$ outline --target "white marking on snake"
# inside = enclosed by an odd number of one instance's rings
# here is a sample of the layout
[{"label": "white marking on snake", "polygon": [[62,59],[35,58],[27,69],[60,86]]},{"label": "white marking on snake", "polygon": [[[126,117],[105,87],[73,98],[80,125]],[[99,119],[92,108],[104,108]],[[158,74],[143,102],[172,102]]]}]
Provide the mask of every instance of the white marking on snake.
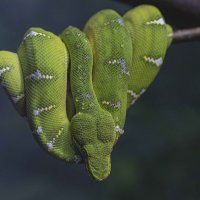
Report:
[{"label": "white marking on snake", "polygon": [[158,18],[160,19],[150,21],[145,23],[148,25],[162,25],[162,26],[166,24],[164,19],[162,18]]},{"label": "white marking on snake", "polygon": [[123,19],[117,17],[109,21],[104,23],[104,25],[110,25],[108,24],[118,23],[120,26],[125,27],[125,23],[124,23]]},{"label": "white marking on snake", "polygon": [[119,24],[124,27],[125,27],[124,21],[120,18],[117,19],[118,24]]},{"label": "white marking on snake", "polygon": [[47,148],[50,150],[53,148],[55,143],[56,143],[56,139],[58,139],[60,137],[64,130],[64,128],[61,128],[53,139],[47,143]]},{"label": "white marking on snake", "polygon": [[105,100],[101,102],[103,103],[101,104],[106,105],[114,108],[118,108],[117,109],[121,107],[121,102],[119,101],[115,103],[114,102],[106,101]]},{"label": "white marking on snake", "polygon": [[41,126],[38,126],[34,132],[38,135],[41,135],[43,132],[43,130]]},{"label": "white marking on snake", "polygon": [[12,97],[12,99],[14,103],[18,103],[21,99],[23,99],[25,95],[23,94],[19,95],[15,97]]},{"label": "white marking on snake", "polygon": [[149,63],[155,64],[158,68],[159,67],[163,64],[163,58],[161,57],[156,59],[151,57],[144,56],[144,60]]},{"label": "white marking on snake", "polygon": [[0,70],[0,76],[6,72],[10,71],[11,68],[7,66],[8,67],[5,67],[1,69]]},{"label": "white marking on snake", "polygon": [[51,75],[45,75],[40,72],[40,70],[36,70],[36,71],[25,77],[25,80],[30,79],[36,80],[49,79],[49,80],[53,79],[53,76]]},{"label": "white marking on snake", "polygon": [[122,135],[124,132],[124,130],[120,128],[118,124],[115,126],[115,131]]},{"label": "white marking on snake", "polygon": [[80,99],[89,100],[92,98],[92,94],[88,93],[82,93],[78,96],[77,100],[82,100]]},{"label": "white marking on snake", "polygon": [[39,108],[38,108],[34,110],[33,109],[33,113],[35,116],[39,116],[42,112],[46,112],[51,110],[57,106],[53,105],[50,105],[49,107]]},{"label": "white marking on snake", "polygon": [[132,90],[128,90],[127,93],[131,95],[134,99],[132,100],[131,104],[134,104],[137,99],[147,90],[143,88],[138,94]]},{"label": "white marking on snake", "polygon": [[108,61],[108,63],[113,65],[117,64],[120,65],[121,73],[124,74],[129,75],[129,72],[128,72],[125,59],[121,58],[117,59],[115,59],[111,61]]},{"label": "white marking on snake", "polygon": [[53,148],[53,144],[54,143],[50,142],[48,144],[47,142],[47,147],[49,150]]},{"label": "white marking on snake", "polygon": [[41,36],[49,38],[51,38],[51,37],[43,33],[41,33],[34,31],[32,31],[28,33],[24,38],[24,40],[25,40],[30,37],[31,38],[32,37]]}]

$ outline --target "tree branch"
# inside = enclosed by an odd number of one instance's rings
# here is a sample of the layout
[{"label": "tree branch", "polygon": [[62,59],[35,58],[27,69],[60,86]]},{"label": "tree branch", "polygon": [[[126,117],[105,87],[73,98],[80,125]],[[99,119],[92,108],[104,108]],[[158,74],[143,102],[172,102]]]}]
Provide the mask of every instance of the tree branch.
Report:
[{"label": "tree branch", "polygon": [[200,27],[197,27],[195,28],[180,30],[175,31],[173,35],[173,43],[187,42],[194,41],[200,41]]}]

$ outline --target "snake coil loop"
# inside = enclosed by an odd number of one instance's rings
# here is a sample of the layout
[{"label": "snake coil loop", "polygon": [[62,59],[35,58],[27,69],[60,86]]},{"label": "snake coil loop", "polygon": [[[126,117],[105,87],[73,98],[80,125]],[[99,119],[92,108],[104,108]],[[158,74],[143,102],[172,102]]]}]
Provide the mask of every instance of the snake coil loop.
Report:
[{"label": "snake coil loop", "polygon": [[[171,42],[172,30],[170,26],[166,24],[162,15],[158,9],[149,5],[143,5],[130,10],[122,17],[111,9],[103,10],[92,16],[86,24],[83,32],[76,28],[70,26],[59,36],[39,28],[30,28],[26,33],[17,53],[5,51],[0,51],[0,80],[19,114],[26,117],[36,140],[50,154],[62,160],[69,162],[82,163],[84,159],[88,172],[97,180],[104,180],[111,172],[111,153],[119,137],[124,133],[123,129],[127,110],[147,89],[158,73],[163,62],[167,49]],[[73,107],[77,110],[73,114]],[[70,93],[68,90],[70,85]]]}]

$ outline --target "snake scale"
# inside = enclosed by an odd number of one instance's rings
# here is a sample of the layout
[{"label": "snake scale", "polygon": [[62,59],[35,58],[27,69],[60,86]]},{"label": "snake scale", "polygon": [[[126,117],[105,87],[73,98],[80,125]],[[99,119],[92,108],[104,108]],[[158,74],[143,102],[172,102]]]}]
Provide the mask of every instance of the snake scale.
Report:
[{"label": "snake scale", "polygon": [[124,133],[123,129],[127,110],[146,90],[155,78],[159,71],[164,59],[166,52],[172,41],[172,28],[166,24],[162,15],[156,7],[149,5],[142,5],[128,11],[122,18],[115,10],[107,9],[98,12],[88,20],[83,31],[71,26],[65,29],[59,36],[39,28],[30,28],[25,34],[17,53],[6,51],[0,51],[0,77],[1,83],[18,112],[21,116],[26,117],[35,138],[45,151],[61,160],[72,163],[85,163],[87,170],[93,178],[99,181],[104,180],[111,172],[111,153],[120,136]]}]

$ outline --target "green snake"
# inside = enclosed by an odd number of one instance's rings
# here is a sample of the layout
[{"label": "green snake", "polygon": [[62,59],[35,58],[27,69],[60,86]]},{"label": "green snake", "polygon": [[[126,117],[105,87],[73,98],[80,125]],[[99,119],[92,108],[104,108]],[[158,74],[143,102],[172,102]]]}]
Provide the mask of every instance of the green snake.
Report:
[{"label": "green snake", "polygon": [[93,178],[100,181],[105,179],[111,172],[111,153],[120,136],[124,133],[123,129],[127,110],[147,89],[157,75],[164,60],[166,52],[172,41],[172,28],[166,24],[162,15],[156,7],[149,5],[142,5],[128,11],[122,18],[116,11],[109,9],[103,10],[97,13],[88,20],[83,31],[71,26],[64,30],[59,36],[39,28],[30,28],[25,34],[17,53],[5,51],[0,51],[0,77],[1,83],[18,112],[21,116],[26,117],[35,138],[42,148],[55,157],[61,160],[72,163],[80,163],[84,162],[88,171]]}]

